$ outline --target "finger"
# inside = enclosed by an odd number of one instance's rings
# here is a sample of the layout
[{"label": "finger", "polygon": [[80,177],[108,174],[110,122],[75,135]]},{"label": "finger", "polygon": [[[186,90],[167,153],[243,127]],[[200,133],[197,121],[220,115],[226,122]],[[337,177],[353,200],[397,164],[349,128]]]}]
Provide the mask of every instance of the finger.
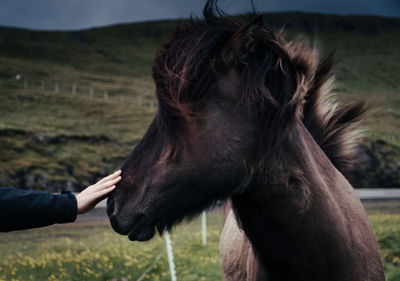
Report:
[{"label": "finger", "polygon": [[92,190],[96,192],[97,192],[110,187],[110,186],[114,185],[120,181],[121,179],[120,175],[119,177],[116,178],[103,183],[97,186],[95,190]]},{"label": "finger", "polygon": [[106,177],[105,177],[98,182],[98,184],[101,183],[103,183],[116,177],[120,175],[121,174],[121,170],[119,170],[111,174]]},{"label": "finger", "polygon": [[[108,193],[102,196],[98,199],[98,202],[102,202],[101,201],[106,199],[110,194],[110,193]],[[109,191],[111,192],[113,190]]]},{"label": "finger", "polygon": [[91,204],[91,205],[95,206],[96,205],[101,201],[107,197],[108,197],[109,193],[113,191],[116,187],[117,186],[112,186],[108,188],[91,194],[90,198]]},{"label": "finger", "polygon": [[98,199],[95,199],[100,201],[106,198],[110,192],[111,192],[117,187],[114,185],[105,189],[95,193],[96,198]]},{"label": "finger", "polygon": [[104,182],[114,178],[120,175],[122,171],[120,170],[119,170],[115,172],[106,177],[105,177],[96,183],[99,184],[104,183]]}]

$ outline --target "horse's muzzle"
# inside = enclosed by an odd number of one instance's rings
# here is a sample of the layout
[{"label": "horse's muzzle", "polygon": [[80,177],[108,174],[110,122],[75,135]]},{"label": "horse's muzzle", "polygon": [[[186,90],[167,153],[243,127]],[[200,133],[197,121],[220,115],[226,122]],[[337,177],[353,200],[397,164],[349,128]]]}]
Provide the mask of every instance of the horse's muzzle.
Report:
[{"label": "horse's muzzle", "polygon": [[124,225],[119,222],[117,214],[115,212],[115,203],[113,199],[114,198],[109,197],[107,201],[107,214],[109,218],[111,225],[114,231],[122,235],[126,235],[128,234],[130,229],[129,228],[128,226],[122,227],[122,225]]},{"label": "horse's muzzle", "polygon": [[128,235],[128,238],[133,241],[148,241],[154,236],[155,232],[155,227],[150,218],[150,217],[142,213],[131,214],[123,215],[116,213],[115,203],[113,199],[109,197],[107,204],[107,213],[112,227],[114,231],[122,235]]}]

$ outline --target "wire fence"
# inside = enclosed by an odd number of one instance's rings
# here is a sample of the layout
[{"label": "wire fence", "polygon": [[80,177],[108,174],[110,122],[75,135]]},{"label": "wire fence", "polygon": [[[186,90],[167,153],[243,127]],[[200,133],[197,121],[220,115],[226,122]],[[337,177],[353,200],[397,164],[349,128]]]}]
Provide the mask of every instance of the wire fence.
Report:
[{"label": "wire fence", "polygon": [[101,99],[105,101],[112,101],[124,104],[129,103],[140,108],[156,108],[157,106],[154,100],[147,96],[138,95],[133,89],[111,89],[113,88],[106,89],[97,87],[87,83],[83,84],[54,80],[36,80],[27,78],[23,78],[17,75],[16,78],[0,79],[0,90],[4,96],[5,92],[11,94],[16,91],[37,91],[58,94],[70,94],[73,96],[85,97],[91,99]]}]

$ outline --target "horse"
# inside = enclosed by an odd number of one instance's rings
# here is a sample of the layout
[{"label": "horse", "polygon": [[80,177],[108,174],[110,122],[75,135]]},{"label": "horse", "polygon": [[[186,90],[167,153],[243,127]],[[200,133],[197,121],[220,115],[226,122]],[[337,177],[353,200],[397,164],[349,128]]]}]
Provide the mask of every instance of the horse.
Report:
[{"label": "horse", "polygon": [[155,235],[156,230],[161,234],[183,220],[193,218],[217,202],[226,202],[223,228],[221,236],[221,260],[224,280],[278,280],[383,281],[384,275],[377,240],[361,203],[346,177],[354,164],[354,147],[359,139],[358,128],[367,108],[364,102],[339,104],[332,95],[331,85],[335,60],[332,54],[320,60],[317,50],[297,40],[286,43],[280,31],[266,24],[261,14],[245,23],[224,14],[213,0],[208,0],[204,8],[204,20],[194,18],[184,26],[178,25],[173,37],[163,44],[157,55],[152,69],[158,103],[157,113],[144,136],[131,153],[122,168],[122,179],[108,199],[107,212],[113,229],[131,240],[148,241]]}]

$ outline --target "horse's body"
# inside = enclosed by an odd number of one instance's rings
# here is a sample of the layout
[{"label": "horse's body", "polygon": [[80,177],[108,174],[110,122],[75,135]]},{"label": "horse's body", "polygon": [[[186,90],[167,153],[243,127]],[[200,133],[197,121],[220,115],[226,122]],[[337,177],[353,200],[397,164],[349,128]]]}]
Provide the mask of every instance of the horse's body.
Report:
[{"label": "horse's body", "polygon": [[363,103],[341,106],[329,99],[329,91],[326,87],[332,74],[332,57],[320,62],[315,52],[297,43],[286,43],[274,29],[263,24],[260,16],[244,25],[226,17],[216,17],[211,0],[205,6],[205,22],[193,22],[191,26],[177,30],[174,38],[165,44],[157,56],[153,71],[159,105],[158,113],[142,140],[135,148],[124,165],[122,179],[108,200],[108,213],[114,230],[132,240],[147,241],[153,237],[156,229],[160,232],[170,228],[183,219],[197,215],[218,200],[227,200],[232,206],[226,208],[225,222],[221,241],[221,254],[224,280],[276,280],[383,281],[384,277],[376,239],[359,199],[344,176],[351,166],[354,141],[353,130],[365,110]]},{"label": "horse's body", "polygon": [[[297,171],[306,175],[308,190],[307,194],[294,194],[288,196],[294,189],[303,188],[299,185],[271,180],[272,185],[258,189],[252,194],[246,194],[244,198],[240,195],[232,199],[232,203],[242,223],[243,231],[239,228],[232,212],[228,215],[221,236],[221,261],[225,281],[243,280],[383,280],[383,273],[380,263],[379,249],[374,235],[358,197],[348,182],[329,160],[308,134],[304,131],[305,140],[294,145],[291,150],[289,144],[283,146],[293,152],[286,154],[290,158],[283,162],[299,167]],[[287,174],[282,179],[292,178],[285,166],[281,166],[275,172],[279,174]],[[265,194],[264,190],[275,189],[277,194]],[[302,196],[307,196],[307,208],[302,205]],[[252,245],[260,256],[255,258],[252,249]]]}]

